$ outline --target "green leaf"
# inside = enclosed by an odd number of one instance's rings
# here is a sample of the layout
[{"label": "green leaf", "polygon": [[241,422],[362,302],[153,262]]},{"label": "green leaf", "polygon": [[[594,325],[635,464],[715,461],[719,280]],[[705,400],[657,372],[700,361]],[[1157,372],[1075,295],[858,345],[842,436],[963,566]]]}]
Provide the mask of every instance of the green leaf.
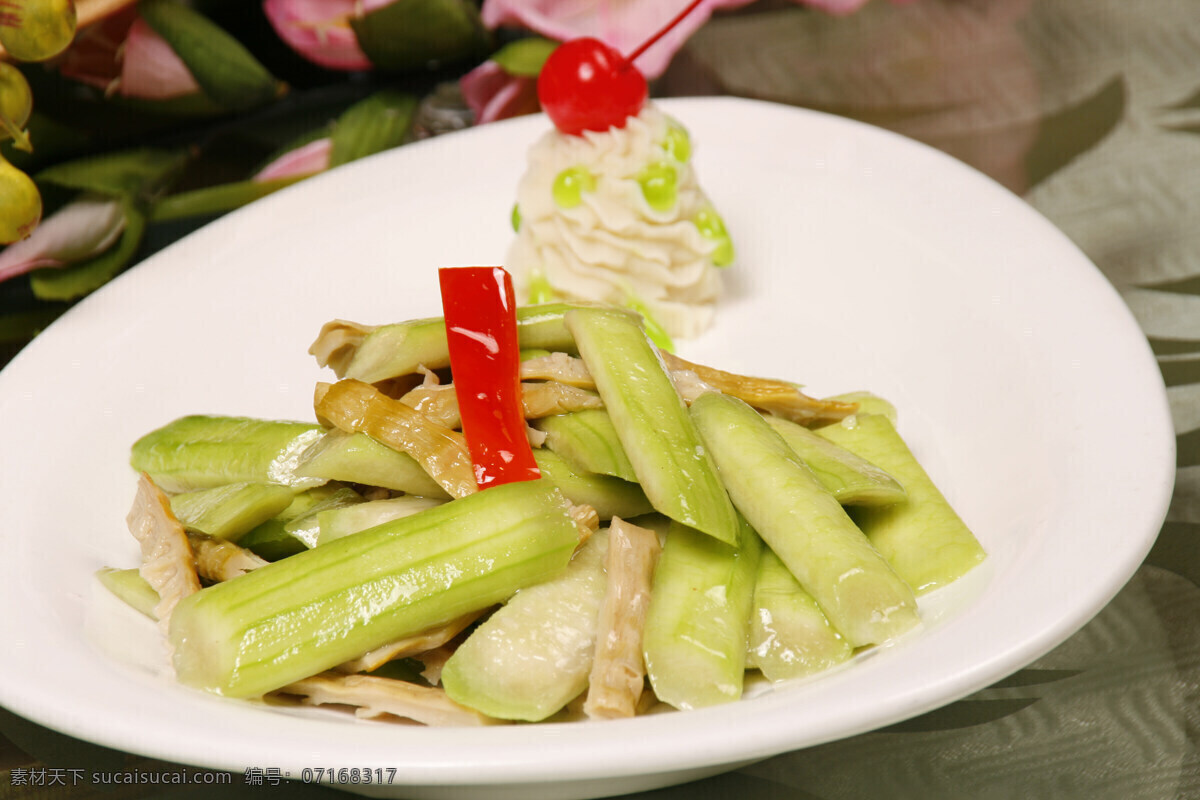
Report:
[{"label": "green leaf", "polygon": [[491,56],[491,60],[499,64],[508,74],[519,77],[536,77],[549,56],[558,46],[557,42],[538,37],[527,37],[509,43]]},{"label": "green leaf", "polygon": [[41,171],[33,176],[37,183],[47,183],[75,190],[93,192],[130,199],[143,199],[161,190],[185,165],[187,158],[186,151],[139,148],[83,158],[55,165]]},{"label": "green leaf", "polygon": [[1122,77],[1116,76],[1095,94],[1076,105],[1045,117],[1042,121],[1038,136],[1026,156],[1025,163],[1030,187],[1046,179],[1080,155],[1094,147],[1112,131],[1124,116],[1126,105],[1126,87]]},{"label": "green leaf", "polygon": [[27,342],[43,330],[68,309],[66,305],[55,304],[43,306],[33,310],[0,316],[0,343],[19,342]]},{"label": "green leaf", "polygon": [[418,102],[416,97],[410,94],[391,91],[382,91],[350,107],[339,118],[333,130],[330,163],[331,168],[402,144],[410,131]]},{"label": "green leaf", "polygon": [[29,172],[41,164],[53,163],[69,155],[80,153],[89,143],[89,136],[78,128],[63,124],[41,113],[35,109],[26,126],[36,149],[31,153],[15,149],[11,141],[7,141],[0,145],[0,155],[23,171]]},{"label": "green leaf", "polygon": [[145,230],[146,218],[131,202],[125,202],[126,226],[119,241],[113,248],[89,260],[62,269],[40,269],[30,273],[31,286],[35,296],[42,300],[72,300],[87,294],[102,286],[114,277],[132,260],[142,240]]},{"label": "green leaf", "polygon": [[481,58],[488,50],[488,34],[481,21],[476,7],[465,0],[402,0],[388,5],[350,21],[361,48],[375,66],[382,69],[401,71],[436,67],[469,58]]},{"label": "green leaf", "polygon": [[113,106],[128,110],[126,113],[154,115],[164,117],[191,118],[204,118],[225,114],[229,109],[202,92],[195,93],[164,99],[148,99],[133,97],[115,96],[105,101]]},{"label": "green leaf", "polygon": [[155,32],[162,36],[186,65],[207,96],[228,110],[240,110],[262,105],[280,96],[286,90],[246,48],[224,30],[202,15],[182,4],[171,0],[144,0],[138,4],[138,11]]},{"label": "green leaf", "polygon": [[929,732],[964,728],[986,723],[1011,715],[1036,702],[1037,698],[1019,698],[1014,699],[980,700],[967,700],[956,702],[931,712],[882,729],[883,732],[896,733],[906,733]]},{"label": "green leaf", "polygon": [[202,215],[220,214],[240,207],[300,181],[307,175],[267,181],[245,180],[198,189],[169,196],[156,203],[151,210],[150,219],[155,223]]}]

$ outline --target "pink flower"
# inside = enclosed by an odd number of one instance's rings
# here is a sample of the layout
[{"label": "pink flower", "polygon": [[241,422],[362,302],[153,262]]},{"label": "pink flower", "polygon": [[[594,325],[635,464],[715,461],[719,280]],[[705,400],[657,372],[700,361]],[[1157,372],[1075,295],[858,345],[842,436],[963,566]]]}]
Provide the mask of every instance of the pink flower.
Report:
[{"label": "pink flower", "polygon": [[539,108],[536,77],[515,76],[509,73],[498,63],[489,59],[462,77],[459,84],[465,101],[474,113],[476,124],[481,124],[537,112]]},{"label": "pink flower", "polygon": [[322,138],[314,141],[288,152],[277,158],[253,176],[253,181],[262,182],[288,178],[309,176],[323,171],[329,168],[332,148],[332,138]]},{"label": "pink flower", "polygon": [[[652,36],[688,5],[691,0],[484,0],[481,14],[484,24],[490,28],[505,26],[525,28],[559,41],[588,36],[597,38],[623,53],[630,53]],[[663,73],[674,55],[694,32],[704,25],[714,10],[746,5],[753,0],[707,0],[637,59],[636,64],[649,80]],[[848,14],[865,5],[868,0],[795,0],[833,14]],[[901,4],[911,0],[892,0]]]},{"label": "pink flower", "polygon": [[[481,13],[484,24],[490,28],[509,26],[526,28],[549,38],[561,41],[587,36],[598,38],[623,53],[630,53],[665,25],[688,4],[690,0],[525,0],[485,0]],[[665,70],[675,52],[706,22],[714,9],[745,5],[752,0],[706,0],[635,62],[647,78],[655,78]]]},{"label": "pink flower", "polygon": [[59,62],[59,71],[64,76],[102,89],[109,94],[152,100],[163,100],[198,93],[200,88],[189,69],[167,42],[152,29],[144,20],[130,9],[83,29]]},{"label": "pink flower", "polygon": [[[835,15],[843,15],[853,13],[867,4],[868,0],[793,0],[798,3],[811,6]],[[894,5],[904,5],[915,0],[890,0]]]},{"label": "pink flower", "polygon": [[119,91],[123,95],[147,99],[162,100],[200,92],[200,88],[188,68],[166,41],[139,17],[133,23],[124,44],[121,79]]},{"label": "pink flower", "polygon": [[332,69],[351,71],[368,70],[373,66],[359,46],[354,32],[349,23],[351,19],[390,4],[393,0],[264,0],[263,9],[269,21],[282,40],[303,57],[319,65]]},{"label": "pink flower", "polygon": [[0,282],[39,268],[58,268],[89,259],[106,251],[118,240],[125,228],[126,220],[121,201],[110,197],[94,195],[83,197],[65,206],[41,222],[29,237],[12,244],[0,252]]}]

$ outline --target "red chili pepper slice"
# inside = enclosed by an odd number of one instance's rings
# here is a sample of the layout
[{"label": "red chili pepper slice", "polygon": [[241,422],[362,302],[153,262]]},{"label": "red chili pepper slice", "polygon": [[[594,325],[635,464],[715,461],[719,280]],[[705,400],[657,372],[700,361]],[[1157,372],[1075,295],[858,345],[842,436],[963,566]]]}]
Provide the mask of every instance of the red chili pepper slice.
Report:
[{"label": "red chili pepper slice", "polygon": [[538,479],[540,474],[527,437],[519,372],[520,357],[516,325],[516,303],[511,276],[501,267],[457,267],[439,269],[439,277],[453,379],[464,433],[473,462],[476,480],[480,489],[511,482]]}]

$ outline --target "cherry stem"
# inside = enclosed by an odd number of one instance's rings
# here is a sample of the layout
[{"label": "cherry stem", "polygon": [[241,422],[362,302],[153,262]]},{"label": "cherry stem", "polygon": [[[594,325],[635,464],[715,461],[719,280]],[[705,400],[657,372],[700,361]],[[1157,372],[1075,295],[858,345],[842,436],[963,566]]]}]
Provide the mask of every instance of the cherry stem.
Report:
[{"label": "cherry stem", "polygon": [[649,39],[644,42],[625,58],[630,65],[645,51],[665,35],[705,0],[692,0],[692,2]]}]

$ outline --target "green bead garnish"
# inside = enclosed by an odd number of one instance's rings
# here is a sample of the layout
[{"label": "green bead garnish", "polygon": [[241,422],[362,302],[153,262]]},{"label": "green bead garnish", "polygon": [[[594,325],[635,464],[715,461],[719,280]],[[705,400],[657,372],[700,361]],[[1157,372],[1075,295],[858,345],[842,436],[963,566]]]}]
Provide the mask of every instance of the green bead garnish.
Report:
[{"label": "green bead garnish", "polygon": [[735,255],[734,248],[731,240],[727,237],[720,242],[712,254],[713,264],[717,267],[724,267],[729,265],[734,261]]},{"label": "green bead garnish", "polygon": [[544,275],[539,273],[531,277],[528,286],[528,304],[534,305],[551,302],[557,299],[557,294]]},{"label": "green bead garnish", "polygon": [[655,346],[662,350],[669,352],[674,352],[674,344],[670,335],[651,313],[649,307],[639,298],[631,293],[626,298],[625,305],[642,316],[644,328],[647,336]]},{"label": "green bead garnish", "polygon": [[668,211],[677,203],[677,186],[678,176],[675,166],[666,162],[657,162],[647,167],[638,177],[638,181],[641,186],[643,194],[649,206],[656,211]]},{"label": "green bead garnish", "polygon": [[691,152],[690,136],[682,126],[672,122],[669,126],[662,145],[663,150],[677,162],[684,163],[690,160]]},{"label": "green bead garnish", "polygon": [[514,203],[511,213],[511,224],[514,232],[519,232],[521,221],[520,206]]},{"label": "green bead garnish", "polygon": [[712,255],[714,265],[720,267],[729,265],[734,259],[734,250],[732,241],[726,229],[722,217],[710,206],[706,206],[699,211],[693,220],[702,236],[716,242],[717,246]]},{"label": "green bead garnish", "polygon": [[588,191],[594,191],[596,187],[596,178],[584,168],[574,167],[562,171],[555,178],[552,190],[554,201],[560,208],[568,209],[581,205],[583,192]]}]

